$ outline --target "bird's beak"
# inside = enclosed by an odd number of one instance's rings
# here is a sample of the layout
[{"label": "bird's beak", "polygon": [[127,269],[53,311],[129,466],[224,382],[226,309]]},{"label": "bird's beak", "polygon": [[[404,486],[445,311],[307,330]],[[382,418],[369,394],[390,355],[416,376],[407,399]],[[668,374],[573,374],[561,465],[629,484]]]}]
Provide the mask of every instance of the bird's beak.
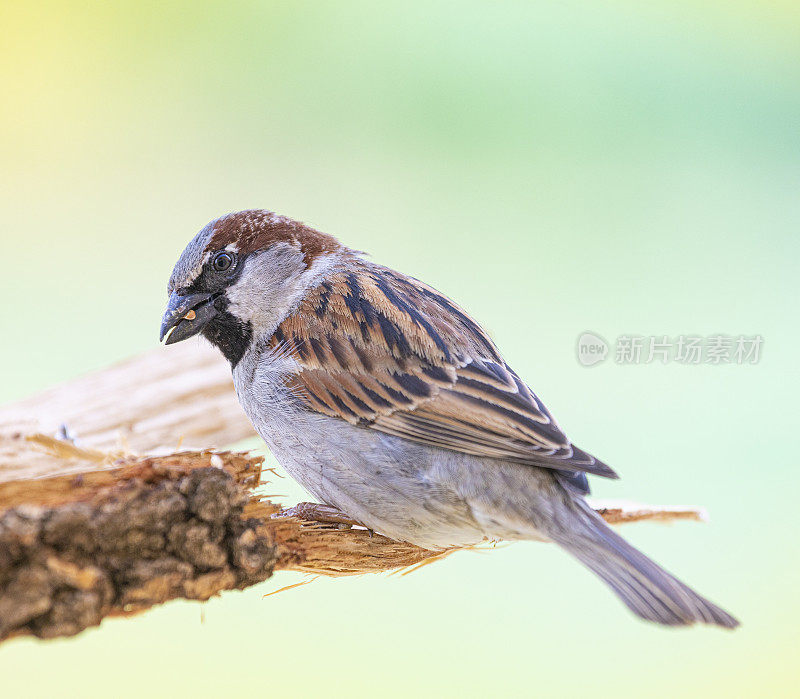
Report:
[{"label": "bird's beak", "polygon": [[219,294],[202,293],[183,295],[173,292],[169,299],[168,306],[162,321],[159,339],[169,345],[182,341],[198,334],[218,313],[214,303]]}]

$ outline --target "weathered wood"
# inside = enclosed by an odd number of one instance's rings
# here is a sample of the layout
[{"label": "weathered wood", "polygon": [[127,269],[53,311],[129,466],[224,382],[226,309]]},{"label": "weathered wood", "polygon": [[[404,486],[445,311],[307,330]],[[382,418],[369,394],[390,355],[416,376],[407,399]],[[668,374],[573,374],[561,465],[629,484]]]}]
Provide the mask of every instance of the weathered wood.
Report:
[{"label": "weathered wood", "polygon": [[56,463],[25,443],[25,436],[37,433],[55,436],[63,426],[76,435],[82,447],[108,451],[150,452],[154,450],[204,449],[224,446],[253,435],[253,429],[236,400],[228,363],[209,345],[196,340],[167,347],[160,347],[142,355],[64,383],[23,400],[0,408],[0,481],[54,474],[53,469],[58,468],[60,472],[78,472],[85,467],[78,461],[61,460]]}]

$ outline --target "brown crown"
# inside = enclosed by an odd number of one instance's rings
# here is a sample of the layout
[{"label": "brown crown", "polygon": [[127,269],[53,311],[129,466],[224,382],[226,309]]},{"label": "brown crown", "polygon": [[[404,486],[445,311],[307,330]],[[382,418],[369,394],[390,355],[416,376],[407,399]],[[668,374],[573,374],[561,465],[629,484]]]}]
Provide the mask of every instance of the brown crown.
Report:
[{"label": "brown crown", "polygon": [[243,255],[266,249],[276,242],[285,242],[302,251],[308,266],[318,257],[335,251],[343,247],[334,237],[318,231],[302,223],[266,210],[248,210],[227,215],[217,220],[207,250],[220,250],[233,243]]}]

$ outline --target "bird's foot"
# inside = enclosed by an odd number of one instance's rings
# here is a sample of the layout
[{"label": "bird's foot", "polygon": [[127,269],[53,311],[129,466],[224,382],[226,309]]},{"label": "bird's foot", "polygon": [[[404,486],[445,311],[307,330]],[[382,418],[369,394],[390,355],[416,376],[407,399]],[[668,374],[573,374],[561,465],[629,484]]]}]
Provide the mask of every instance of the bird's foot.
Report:
[{"label": "bird's foot", "polygon": [[354,526],[362,526],[356,521],[340,510],[332,506],[316,503],[303,502],[298,504],[293,507],[278,512],[272,517],[294,517],[306,521],[310,521],[336,525],[341,529],[348,529]]}]

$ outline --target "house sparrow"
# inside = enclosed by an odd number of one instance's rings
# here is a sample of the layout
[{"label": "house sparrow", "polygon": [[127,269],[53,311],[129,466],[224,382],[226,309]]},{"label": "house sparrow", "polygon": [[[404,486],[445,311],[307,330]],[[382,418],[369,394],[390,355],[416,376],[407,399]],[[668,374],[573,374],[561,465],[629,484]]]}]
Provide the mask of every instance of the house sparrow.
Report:
[{"label": "house sparrow", "polygon": [[445,296],[420,281],[371,262],[328,235],[270,211],[255,210],[229,214],[208,224],[187,246],[168,281],[169,304],[160,330],[168,345],[202,333],[229,360],[240,404],[279,462],[308,492],[376,532],[429,549],[468,545],[488,539],[529,539],[555,542],[600,577],[634,613],[647,620],[672,626],[701,622],[734,628],[738,621],[676,579],[610,529],[585,501],[588,474],[616,479],[613,469],[572,444],[536,395],[506,363],[492,340],[470,316]]}]

